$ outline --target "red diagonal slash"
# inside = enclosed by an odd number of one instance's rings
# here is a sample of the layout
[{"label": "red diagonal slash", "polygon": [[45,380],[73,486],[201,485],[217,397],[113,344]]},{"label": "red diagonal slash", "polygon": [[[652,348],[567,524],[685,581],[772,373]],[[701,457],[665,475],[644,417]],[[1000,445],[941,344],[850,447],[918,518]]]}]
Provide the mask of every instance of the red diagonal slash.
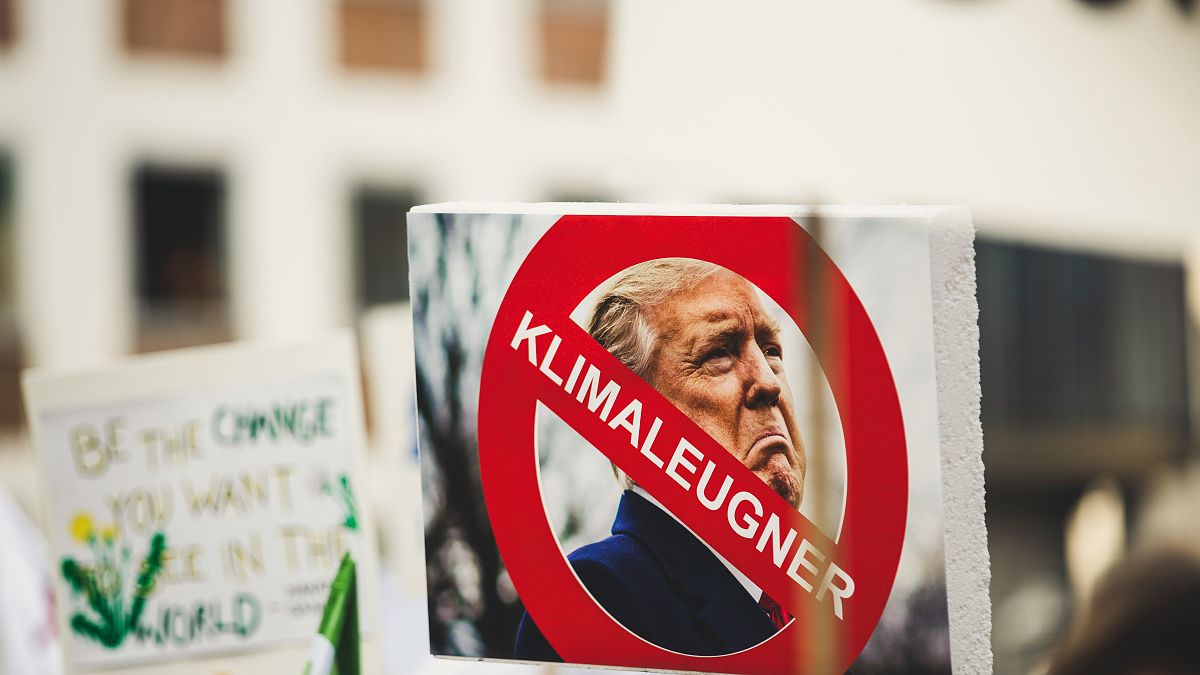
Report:
[{"label": "red diagonal slash", "polygon": [[[884,354],[867,315],[846,280],[800,226],[788,218],[570,217],[561,219],[537,244],[518,272],[498,312],[485,357],[480,396],[480,463],[485,495],[497,541],[517,590],[551,644],[571,662],[731,672],[796,672],[803,668],[809,619],[821,611],[835,615],[834,660],[843,671],[863,647],[887,601],[903,541],[907,503],[907,462],[898,400]],[[614,273],[644,260],[676,256],[706,259],[747,277],[785,308],[804,332],[810,319],[804,308],[803,261],[816,259],[825,277],[830,341],[818,357],[829,379],[846,435],[848,485],[843,530],[838,543],[829,539],[661,395],[626,368],[567,317],[579,300]],[[539,399],[584,436],[705,541],[798,618],[767,643],[738,654],[710,658],[680,655],[649,644],[620,627],[587,595],[565,561],[547,521],[540,499],[532,417]],[[631,444],[630,430],[608,424],[630,400],[640,401],[643,433],[653,418],[662,420],[657,439],[647,452]],[[592,394],[578,396],[580,372],[570,388],[572,365],[580,358],[597,371],[593,384],[616,383],[621,393],[606,415]],[[723,508],[709,509],[695,496],[703,473],[711,469],[717,486],[727,475],[732,482]],[[774,527],[775,537],[762,538],[763,529]],[[757,523],[749,538],[747,514]],[[737,509],[727,507],[740,494]]]}]

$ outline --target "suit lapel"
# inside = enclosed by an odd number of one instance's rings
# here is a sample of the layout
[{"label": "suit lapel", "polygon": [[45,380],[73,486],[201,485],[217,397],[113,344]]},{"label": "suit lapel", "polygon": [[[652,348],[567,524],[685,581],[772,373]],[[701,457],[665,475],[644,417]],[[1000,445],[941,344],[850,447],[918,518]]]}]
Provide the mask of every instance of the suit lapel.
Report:
[{"label": "suit lapel", "polygon": [[635,538],[657,558],[683,598],[694,610],[698,619],[721,645],[712,653],[726,653],[743,650],[764,640],[776,632],[776,628],[767,615],[718,558],[685,527],[664,511],[635,493],[627,492],[623,495],[613,529],[614,534],[622,533]]}]

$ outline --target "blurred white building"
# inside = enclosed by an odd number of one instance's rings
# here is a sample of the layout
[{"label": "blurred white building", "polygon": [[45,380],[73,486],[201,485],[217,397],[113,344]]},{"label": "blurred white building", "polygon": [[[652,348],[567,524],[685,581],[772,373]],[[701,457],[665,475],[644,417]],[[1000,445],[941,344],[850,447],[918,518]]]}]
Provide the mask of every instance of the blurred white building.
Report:
[{"label": "blurred white building", "polygon": [[[82,364],[136,351],[231,339],[290,336],[355,322],[366,309],[403,300],[407,293],[402,214],[415,202],[454,200],[556,200],[965,203],[991,249],[980,248],[985,408],[997,613],[1025,578],[1061,578],[1061,520],[1093,473],[1109,472],[1133,481],[1154,466],[1190,454],[1183,265],[1200,225],[1200,16],[1181,0],[861,1],[835,3],[590,0],[0,0],[0,393],[0,424],[16,435],[21,425],[15,377],[22,366]],[[997,637],[998,667],[1027,668],[1040,643]],[[0,481],[28,486],[23,460],[0,450]],[[1052,505],[1022,510],[1032,494]]]},{"label": "blurred white building", "polygon": [[[1178,260],[1200,213],[1200,90],[1193,82],[1200,51],[1200,20],[1165,0],[1131,0],[1100,11],[1080,1],[841,3],[833,7],[767,1],[734,8],[713,0],[687,4],[554,0],[490,3],[483,0],[109,0],[98,2],[3,0],[0,23],[0,144],[15,183],[12,224],[15,294],[26,363],[80,362],[181,340],[146,337],[154,318],[142,308],[187,294],[228,303],[219,333],[231,338],[286,335],[354,320],[363,224],[353,208],[373,186],[394,200],[541,200],[560,197],[693,201],[955,202],[972,205],[983,234]],[[192,218],[193,243],[157,234],[172,218]],[[156,269],[171,262],[205,278],[201,282],[160,279]],[[183,215],[152,206],[174,195],[190,206]],[[218,259],[180,262],[176,247]],[[165,240],[147,251],[143,239]]]}]

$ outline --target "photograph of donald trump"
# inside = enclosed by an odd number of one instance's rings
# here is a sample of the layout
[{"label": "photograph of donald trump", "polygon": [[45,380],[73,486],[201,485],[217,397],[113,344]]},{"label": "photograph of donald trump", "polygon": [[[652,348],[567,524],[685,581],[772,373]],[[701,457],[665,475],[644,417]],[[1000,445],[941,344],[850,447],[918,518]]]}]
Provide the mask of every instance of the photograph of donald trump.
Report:
[{"label": "photograph of donald trump", "polygon": [[[780,326],[763,306],[754,286],[743,277],[711,263],[686,258],[665,258],[638,264],[620,273],[601,294],[586,325],[592,337],[663,395],[796,509],[803,499],[807,452],[797,428],[792,392],[785,376]],[[578,548],[567,557],[577,575],[597,602],[629,631],[665,649],[693,655],[719,655],[747,649],[770,637],[791,619],[784,609],[689,531],[647,493],[614,467],[623,491],[609,538]],[[561,661],[527,612],[521,618],[513,655],[522,660]]]}]

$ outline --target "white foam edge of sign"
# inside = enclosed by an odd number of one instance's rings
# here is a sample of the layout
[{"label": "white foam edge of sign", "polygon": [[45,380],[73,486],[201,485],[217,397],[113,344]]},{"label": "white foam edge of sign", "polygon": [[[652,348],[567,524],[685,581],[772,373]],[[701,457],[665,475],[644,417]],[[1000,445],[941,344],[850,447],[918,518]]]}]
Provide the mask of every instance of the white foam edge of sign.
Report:
[{"label": "white foam edge of sign", "polygon": [[769,216],[847,218],[870,217],[921,218],[938,219],[950,214],[970,224],[969,210],[962,206],[940,205],[794,205],[773,204],[753,205],[727,204],[668,204],[573,202],[514,203],[498,202],[445,202],[412,207],[411,213],[548,215],[622,215],[715,216]]}]

